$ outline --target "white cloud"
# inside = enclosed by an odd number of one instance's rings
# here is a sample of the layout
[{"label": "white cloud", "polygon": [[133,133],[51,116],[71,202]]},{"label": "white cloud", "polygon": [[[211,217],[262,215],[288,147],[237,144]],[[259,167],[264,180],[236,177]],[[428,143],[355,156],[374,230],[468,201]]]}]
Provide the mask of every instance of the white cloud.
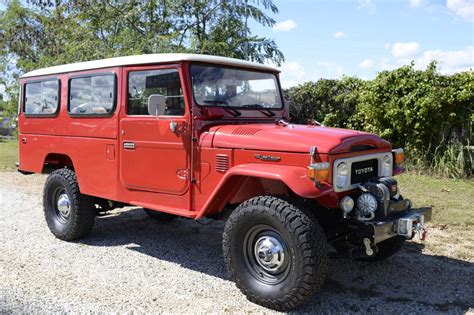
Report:
[{"label": "white cloud", "polygon": [[449,9],[455,13],[455,14],[460,16],[464,19],[471,22],[474,22],[474,4],[472,0],[447,0],[446,4],[448,9]]},{"label": "white cloud", "polygon": [[362,9],[367,10],[369,14],[375,14],[376,10],[375,0],[358,0],[358,9]]},{"label": "white cloud", "polygon": [[414,8],[418,7],[422,4],[422,0],[411,0],[409,1],[410,3],[410,7]]},{"label": "white cloud", "polygon": [[335,38],[341,38],[346,36],[346,34],[344,32],[340,31],[339,31],[333,34],[334,39]]},{"label": "white cloud", "polygon": [[401,66],[399,65],[401,64],[396,64],[396,63],[392,61],[387,58],[383,58],[381,64],[381,69],[384,70],[393,70]]},{"label": "white cloud", "polygon": [[376,62],[372,59],[369,59],[367,58],[360,62],[358,66],[363,69],[369,69],[374,67],[375,63]]},{"label": "white cloud", "polygon": [[276,32],[287,32],[297,27],[297,25],[292,19],[288,19],[288,20],[276,23],[273,27],[273,30]]},{"label": "white cloud", "polygon": [[425,68],[433,60],[437,60],[439,63],[439,69],[441,73],[446,74],[452,74],[457,72],[466,71],[470,69],[474,69],[474,46],[468,46],[463,49],[459,50],[451,51],[433,50],[425,51],[419,58],[415,59],[415,63],[418,68]]},{"label": "white cloud", "polygon": [[281,72],[280,77],[281,83],[283,88],[288,88],[297,85],[309,80],[306,78],[306,74],[304,68],[300,63],[296,62],[285,62],[280,68]]},{"label": "white cloud", "polygon": [[324,78],[340,78],[344,73],[344,69],[342,66],[329,62],[324,61],[320,61],[319,63],[318,61],[318,71],[319,77]]},{"label": "white cloud", "polygon": [[344,73],[344,68],[337,64],[325,61],[321,61],[314,65],[309,68],[302,65],[301,63],[292,61],[294,62],[286,62],[280,66],[281,73],[280,74],[280,80],[283,88],[288,88],[310,81],[315,81],[320,78],[340,78]]},{"label": "white cloud", "polygon": [[415,42],[397,42],[392,45],[391,48],[392,53],[393,57],[398,58],[396,59],[408,58],[412,58],[418,55],[420,48],[420,47],[419,43]]}]

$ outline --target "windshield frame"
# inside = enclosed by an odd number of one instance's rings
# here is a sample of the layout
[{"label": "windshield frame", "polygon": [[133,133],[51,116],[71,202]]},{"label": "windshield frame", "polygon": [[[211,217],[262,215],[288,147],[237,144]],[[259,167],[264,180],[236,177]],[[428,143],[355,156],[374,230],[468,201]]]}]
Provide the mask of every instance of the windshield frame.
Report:
[{"label": "windshield frame", "polygon": [[[211,63],[193,62],[188,65],[189,80],[193,101],[198,107],[203,108],[213,107],[226,109],[227,108],[240,111],[259,111],[264,110],[277,111],[281,111],[285,110],[285,101],[278,74],[278,72],[267,71],[258,69],[227,65],[217,64]],[[194,86],[192,78],[191,69],[192,66],[205,66],[236,70],[247,71],[252,72],[269,74],[274,78],[276,85],[275,84],[276,91],[279,95],[281,102],[281,107],[274,107],[270,108],[264,107],[261,108],[237,106],[230,106],[228,107],[215,104],[202,104],[197,101],[195,95],[194,90]]]}]

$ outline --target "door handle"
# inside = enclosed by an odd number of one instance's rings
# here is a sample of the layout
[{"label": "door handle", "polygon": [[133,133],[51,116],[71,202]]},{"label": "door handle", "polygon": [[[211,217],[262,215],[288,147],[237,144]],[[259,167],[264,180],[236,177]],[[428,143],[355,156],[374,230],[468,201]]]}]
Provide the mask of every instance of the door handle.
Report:
[{"label": "door handle", "polygon": [[129,150],[134,150],[135,148],[135,143],[133,142],[124,142],[123,144],[123,148]]},{"label": "door handle", "polygon": [[173,121],[172,120],[169,124],[169,127],[172,132],[175,133],[178,126],[178,123]]}]

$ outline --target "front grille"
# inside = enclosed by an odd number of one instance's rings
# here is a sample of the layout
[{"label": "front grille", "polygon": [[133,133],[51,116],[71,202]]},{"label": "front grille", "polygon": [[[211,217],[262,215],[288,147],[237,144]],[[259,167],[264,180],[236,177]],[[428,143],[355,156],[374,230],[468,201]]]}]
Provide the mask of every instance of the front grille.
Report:
[{"label": "front grille", "polygon": [[217,172],[225,173],[229,168],[229,156],[225,154],[217,154],[216,157],[215,164],[215,168]]},{"label": "front grille", "polygon": [[[389,152],[383,152],[381,153],[367,154],[337,159],[334,161],[333,168],[333,181],[334,185],[333,188],[335,192],[341,192],[357,188],[359,184],[364,183],[376,177],[382,176],[382,163],[383,159]],[[343,187],[339,187],[337,184],[337,167],[342,163],[346,164],[349,170],[348,175],[349,178]]]},{"label": "front grille", "polygon": [[378,176],[378,159],[369,159],[371,160],[366,160],[352,163],[351,172],[351,184],[362,183],[367,181],[377,176]]}]

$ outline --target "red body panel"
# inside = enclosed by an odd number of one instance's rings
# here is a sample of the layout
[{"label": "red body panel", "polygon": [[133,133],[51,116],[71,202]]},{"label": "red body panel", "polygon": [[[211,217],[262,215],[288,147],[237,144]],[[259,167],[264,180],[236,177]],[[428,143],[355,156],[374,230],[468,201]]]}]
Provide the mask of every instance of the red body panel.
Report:
[{"label": "red body panel", "polygon": [[270,150],[284,152],[291,152],[308,153],[312,146],[316,146],[318,153],[326,154],[330,153],[334,154],[348,152],[352,146],[363,144],[372,146],[376,148],[382,148],[389,149],[391,144],[375,135],[363,132],[345,129],[317,126],[295,125],[284,126],[273,124],[248,124],[246,125],[230,125],[211,128],[216,133],[213,140],[213,146],[221,148],[249,149],[256,150]]},{"label": "red body panel", "polygon": [[[20,171],[43,172],[46,163],[61,165],[67,161],[77,174],[81,193],[193,218],[197,218],[218,212],[228,203],[237,203],[250,197],[252,193],[285,193],[288,189],[305,198],[317,199],[326,207],[337,207],[339,197],[333,192],[330,180],[318,187],[307,176],[307,167],[310,162],[309,149],[315,145],[317,149],[316,162],[332,162],[337,158],[365,153],[350,152],[353,147],[362,145],[372,147],[371,153],[391,150],[390,144],[374,135],[362,132],[335,128],[295,125],[281,126],[274,123],[275,118],[279,119],[286,115],[285,110],[275,110],[275,117],[270,117],[257,110],[245,110],[238,118],[221,109],[204,109],[194,104],[187,61],[177,64],[121,67],[48,76],[60,79],[60,111],[56,117],[25,117],[22,110],[19,115]],[[186,110],[184,116],[127,116],[128,88],[128,73],[133,70],[157,69],[174,68],[179,70]],[[67,112],[68,92],[68,82],[71,77],[96,72],[114,73],[117,78],[116,110],[110,117],[71,117]],[[255,157],[263,152],[267,155],[279,158],[273,161],[265,161]],[[37,80],[43,78],[21,79],[22,88],[29,80]],[[174,133],[170,128],[170,123],[177,123],[177,128]],[[126,148],[129,143],[134,145],[133,149]]]}]

